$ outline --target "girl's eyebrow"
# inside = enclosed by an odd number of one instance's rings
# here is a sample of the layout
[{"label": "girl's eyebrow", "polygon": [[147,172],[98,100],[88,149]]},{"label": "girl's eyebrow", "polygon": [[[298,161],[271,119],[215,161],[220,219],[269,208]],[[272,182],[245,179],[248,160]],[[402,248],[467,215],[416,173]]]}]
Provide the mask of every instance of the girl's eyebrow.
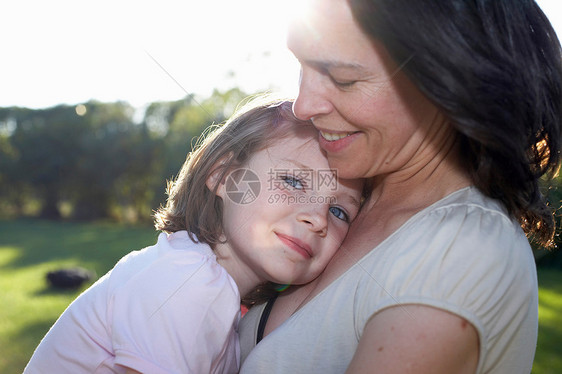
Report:
[{"label": "girl's eyebrow", "polygon": [[301,169],[308,170],[312,170],[314,169],[298,161],[297,160],[284,158],[282,161],[285,161],[293,164]]},{"label": "girl's eyebrow", "polygon": [[349,194],[347,194],[347,197],[351,205],[352,204],[354,206],[359,210],[361,207],[360,201],[356,199],[353,195]]}]

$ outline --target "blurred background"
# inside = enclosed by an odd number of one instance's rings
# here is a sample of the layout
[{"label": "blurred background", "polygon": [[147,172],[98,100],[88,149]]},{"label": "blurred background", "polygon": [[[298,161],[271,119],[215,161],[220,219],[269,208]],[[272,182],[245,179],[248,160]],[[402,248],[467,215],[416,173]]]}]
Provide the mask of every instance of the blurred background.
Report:
[{"label": "blurred background", "polygon": [[0,7],[3,15],[0,31],[6,41],[0,64],[0,210],[4,216],[37,216],[43,218],[89,220],[107,218],[130,222],[150,220],[150,213],[163,199],[165,181],[175,175],[190,149],[193,141],[208,125],[220,123],[231,114],[241,100],[250,94],[268,90],[293,94],[298,80],[298,65],[284,46],[286,24],[292,1],[277,4],[255,0],[232,1],[216,0],[202,2],[165,0],[157,2],[113,1],[79,2],[67,0],[39,1],[4,2]]},{"label": "blurred background", "polygon": [[[61,312],[88,284],[79,289],[62,291],[50,288],[45,281],[46,272],[63,267],[81,266],[101,276],[124,254],[154,243],[157,234],[151,226],[151,212],[165,201],[166,180],[174,177],[199,136],[209,125],[224,122],[244,98],[259,92],[273,91],[292,96],[296,95],[299,66],[285,47],[286,22],[298,6],[298,0],[278,2],[258,0],[205,0],[116,1],[22,0],[1,3],[0,7],[2,43],[0,61],[0,304],[0,373],[20,373],[41,338]],[[562,367],[562,251],[535,248],[535,256],[539,271],[540,295],[540,335],[533,373],[561,373]],[[558,0],[540,0],[539,4],[562,36],[562,2]],[[561,177],[542,183],[552,207],[559,211],[562,199]]]}]

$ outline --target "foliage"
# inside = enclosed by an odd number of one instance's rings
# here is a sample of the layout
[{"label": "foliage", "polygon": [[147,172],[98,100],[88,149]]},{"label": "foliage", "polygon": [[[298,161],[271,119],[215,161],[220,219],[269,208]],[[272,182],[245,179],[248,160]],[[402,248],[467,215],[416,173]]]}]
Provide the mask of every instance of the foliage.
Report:
[{"label": "foliage", "polygon": [[[52,108],[36,110],[14,107],[0,109],[0,214],[6,217],[35,216],[52,219],[64,218],[84,221],[108,218],[128,222],[149,222],[153,211],[165,201],[166,181],[174,178],[199,137],[209,125],[223,123],[247,95],[236,87],[225,92],[215,91],[206,99],[190,95],[178,101],[152,103],[145,109],[142,120],[137,123],[134,108],[123,102],[103,103],[92,101],[76,106],[60,105]],[[562,251],[557,249],[547,250],[536,248],[535,253],[538,266],[562,269]],[[558,177],[551,181],[543,181],[543,188],[552,207],[559,210],[562,200],[562,178]],[[561,227],[559,211],[556,215],[557,227]],[[561,238],[556,237],[556,246],[562,245]]]},{"label": "foliage", "polygon": [[103,103],[92,101],[76,106],[60,105],[52,108],[35,110],[15,107],[0,109],[0,207],[4,214],[19,216],[31,211],[29,207],[33,202],[40,207],[38,216],[50,219],[68,218],[80,220],[91,220],[103,218],[115,218],[125,220],[150,220],[151,211],[164,201],[165,181],[176,174],[191,148],[191,142],[210,124],[223,122],[237,103],[246,95],[238,89],[223,92],[216,91],[208,98],[196,100],[192,95],[180,101],[152,103],[146,110],[141,123],[134,122],[135,109],[123,102]]},{"label": "foliage", "polygon": [[562,239],[560,236],[560,231],[562,228],[561,216],[562,194],[562,176],[558,176],[550,181],[543,181],[543,186],[544,194],[547,198],[549,205],[554,211],[554,215],[557,232],[555,238],[555,247],[550,249],[544,249],[536,248],[534,252],[538,267],[562,269],[562,250],[559,249],[562,245]]},{"label": "foliage", "polygon": [[562,271],[549,269],[540,269],[538,273],[539,285],[539,333],[535,358],[532,374],[549,374],[562,373],[562,357],[560,349],[562,343]]}]

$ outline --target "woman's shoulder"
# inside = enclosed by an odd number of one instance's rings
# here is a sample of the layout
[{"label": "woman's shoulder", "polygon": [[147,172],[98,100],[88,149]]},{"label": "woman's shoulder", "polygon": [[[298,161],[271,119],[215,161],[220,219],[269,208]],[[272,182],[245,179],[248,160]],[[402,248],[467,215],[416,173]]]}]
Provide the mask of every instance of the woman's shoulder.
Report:
[{"label": "woman's shoulder", "polygon": [[424,263],[450,264],[458,267],[465,263],[472,263],[475,269],[512,262],[518,262],[525,267],[532,261],[532,253],[528,240],[517,221],[509,215],[499,202],[485,196],[474,187],[467,187],[451,194],[415,215],[399,229],[370,253],[377,255],[393,256],[393,261],[415,257],[419,259],[417,268]]},{"label": "woman's shoulder", "polygon": [[[538,294],[535,263],[528,240],[516,220],[510,217],[499,203],[486,197],[473,187],[455,192],[415,216],[389,238],[371,251],[356,272],[358,290],[354,300],[357,331],[362,331],[363,327],[373,315],[384,309],[406,304],[420,304],[447,311],[463,318],[471,323],[478,332],[481,344],[481,353],[499,357],[504,347],[510,344],[507,335],[511,335],[515,341],[531,345],[536,326],[536,307]],[[503,336],[496,342],[493,336]]]},{"label": "woman's shoulder", "polygon": [[484,300],[495,299],[497,293],[511,294],[514,290],[513,284],[518,284],[517,292],[528,295],[533,292],[536,284],[536,274],[534,260],[528,240],[517,222],[509,216],[499,203],[486,197],[475,188],[465,188],[450,195],[417,214],[397,231],[362,259],[362,269],[370,269],[359,276],[370,278],[375,274],[379,285],[370,281],[366,283],[377,289],[381,286],[385,291],[381,296],[378,307],[388,304],[412,302],[418,303],[435,302],[450,303],[456,307],[479,304]]},{"label": "woman's shoulder", "polygon": [[433,214],[445,211],[459,212],[466,211],[467,213],[484,214],[491,214],[510,222],[514,221],[508,214],[506,210],[499,201],[486,196],[474,186],[469,186],[456,191],[439,200],[413,217],[415,221],[416,216],[425,216],[429,214]]},{"label": "woman's shoulder", "polygon": [[[519,243],[518,247],[524,247],[529,250],[528,241],[517,220],[510,216],[500,202],[485,196],[476,187],[467,187],[451,194],[442,199],[415,215],[394,234],[400,237],[417,236],[433,242],[439,238],[451,241],[450,245],[474,247],[478,243],[489,243],[485,246],[498,244],[496,252],[501,251],[502,248],[510,249],[498,242],[508,242]],[[431,248],[440,248],[437,246],[432,246]]]}]

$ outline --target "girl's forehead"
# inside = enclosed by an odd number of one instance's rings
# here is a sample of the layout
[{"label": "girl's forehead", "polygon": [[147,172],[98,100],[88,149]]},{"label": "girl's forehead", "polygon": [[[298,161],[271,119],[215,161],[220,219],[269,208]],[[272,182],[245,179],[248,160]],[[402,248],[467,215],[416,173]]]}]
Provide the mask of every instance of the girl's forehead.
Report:
[{"label": "girl's forehead", "polygon": [[292,132],[276,140],[272,139],[269,143],[268,148],[273,151],[281,153],[287,153],[295,157],[301,157],[302,153],[317,153],[324,156],[318,141],[317,134],[310,132],[296,133]]},{"label": "girl's forehead", "polygon": [[283,131],[277,131],[279,136],[270,136],[264,146],[256,155],[260,155],[268,158],[272,161],[279,162],[288,161],[293,163],[304,164],[309,163],[311,167],[327,164],[327,159],[324,152],[321,150],[318,139],[318,133],[313,126],[301,125],[296,124],[291,126],[286,126]]},{"label": "girl's forehead", "polygon": [[297,123],[289,121],[284,121],[273,131],[270,134],[266,147],[271,147],[287,143],[285,146],[298,147],[312,142],[318,144],[318,132],[311,123],[303,124],[305,123]]}]

